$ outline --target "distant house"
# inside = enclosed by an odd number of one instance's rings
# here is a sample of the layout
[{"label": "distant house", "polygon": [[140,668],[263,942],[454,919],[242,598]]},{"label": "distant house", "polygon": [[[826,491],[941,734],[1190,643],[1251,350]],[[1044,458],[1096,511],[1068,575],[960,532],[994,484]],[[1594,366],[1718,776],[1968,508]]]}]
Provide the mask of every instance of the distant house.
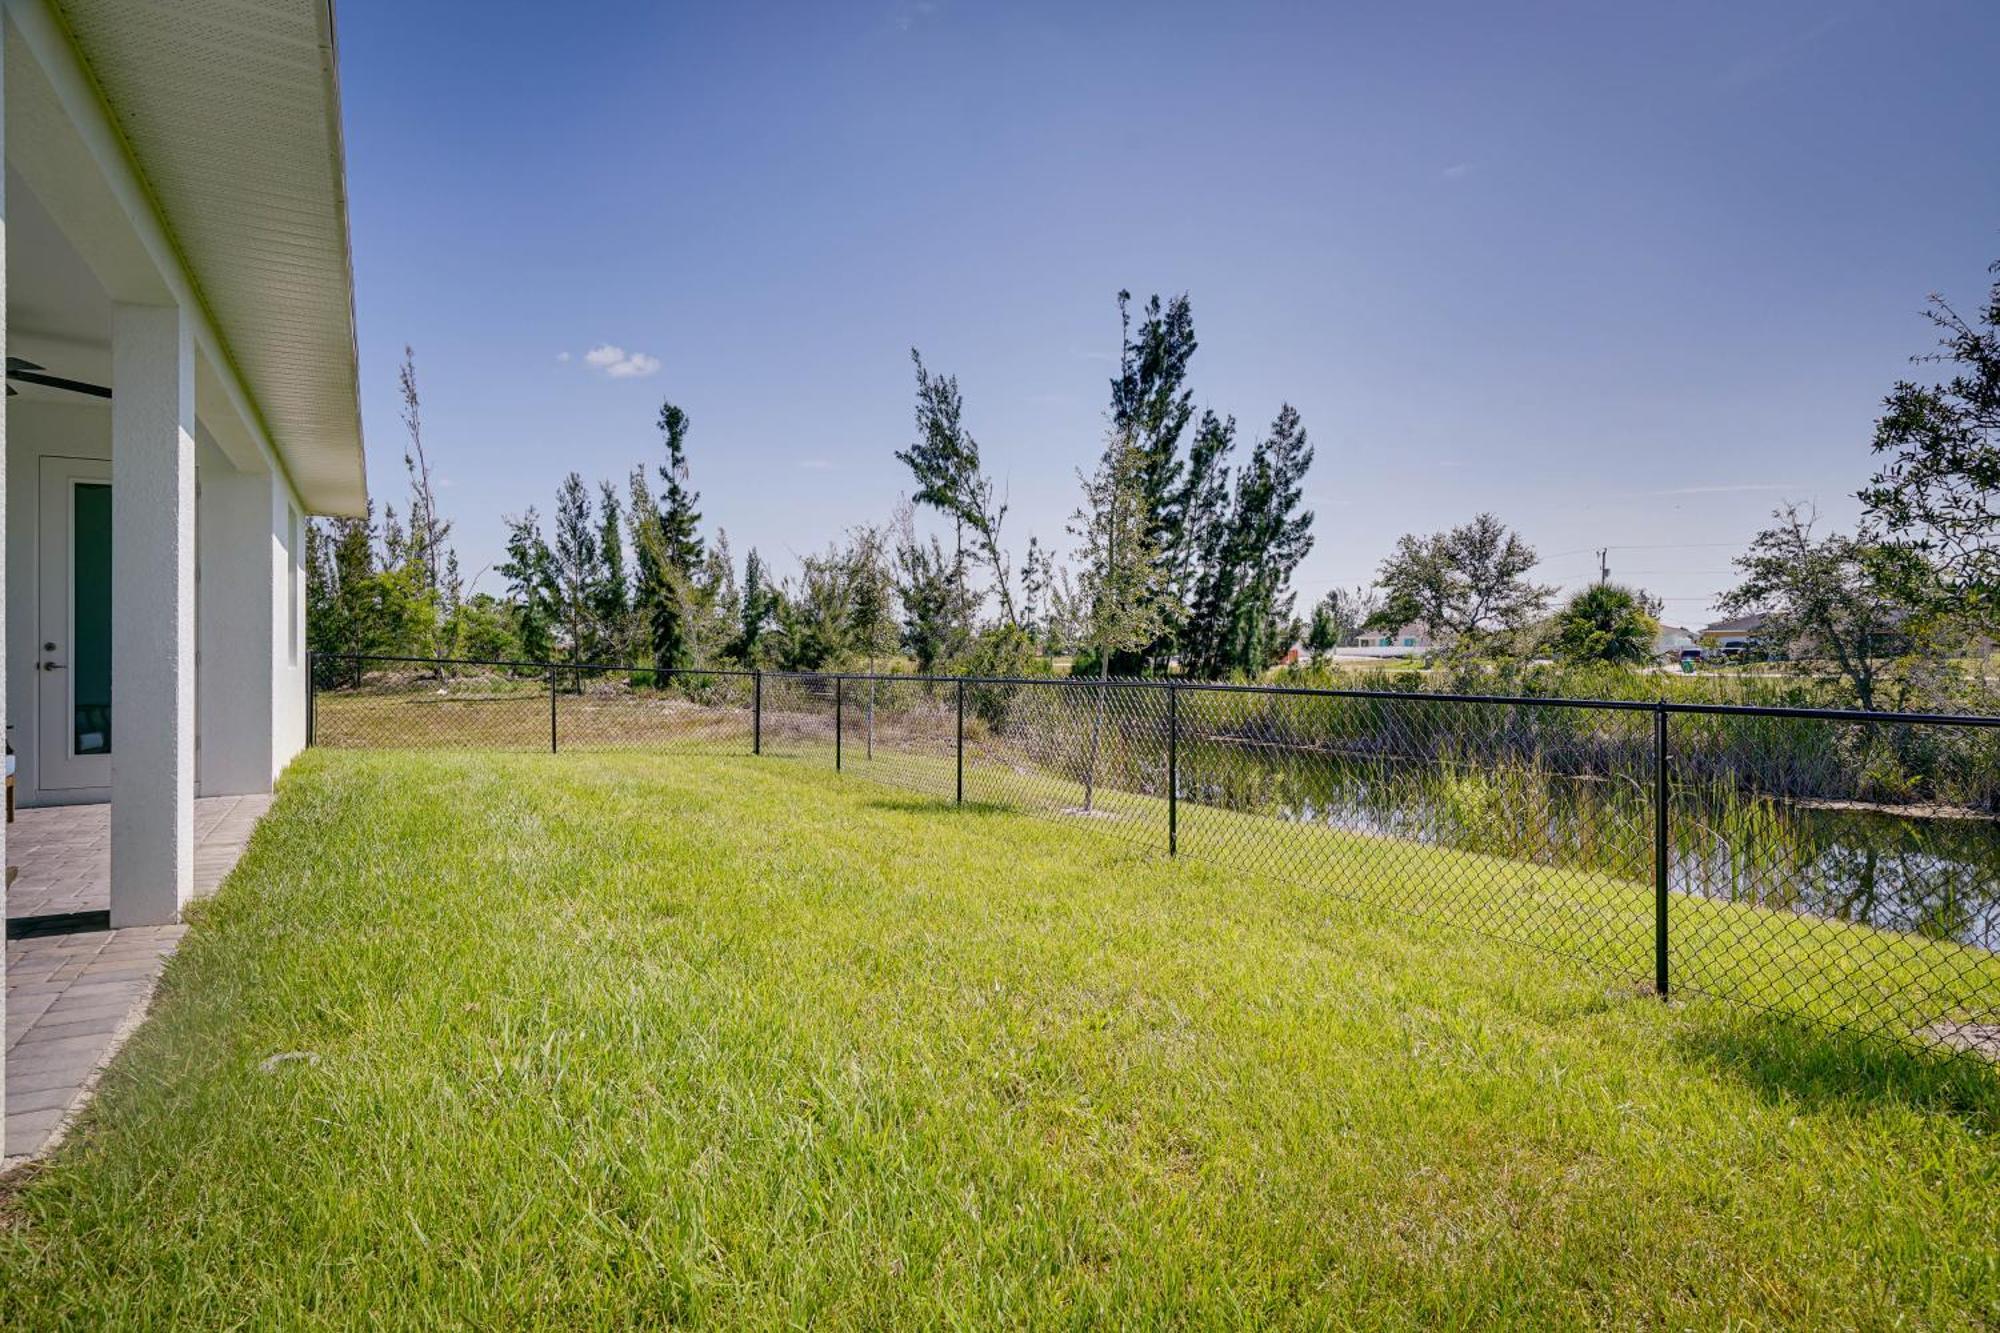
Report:
[{"label": "distant house", "polygon": [[1419,656],[1431,650],[1435,643],[1425,622],[1412,622],[1392,631],[1376,629],[1363,630],[1351,635],[1346,643],[1336,650],[1337,655],[1357,657],[1406,657]]},{"label": "distant house", "polygon": [[1758,653],[1763,647],[1762,633],[1770,618],[1762,613],[1753,614],[1719,621],[1704,626],[1699,637],[1712,653],[1727,657],[1741,657]]},{"label": "distant house", "polygon": [[1697,658],[1704,655],[1704,648],[1699,638],[1685,627],[1662,626],[1655,636],[1653,647],[1653,657],[1657,660],[1676,664],[1691,657]]}]

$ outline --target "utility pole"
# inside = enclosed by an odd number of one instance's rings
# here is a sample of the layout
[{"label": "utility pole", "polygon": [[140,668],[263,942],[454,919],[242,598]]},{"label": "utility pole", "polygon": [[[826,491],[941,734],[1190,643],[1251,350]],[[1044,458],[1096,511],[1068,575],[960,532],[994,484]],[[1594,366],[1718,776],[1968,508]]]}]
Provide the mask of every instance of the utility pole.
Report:
[{"label": "utility pole", "polygon": [[1599,573],[1599,584],[1608,583],[1609,579],[1608,556],[1609,547],[1597,548],[1597,555],[1600,568]]}]

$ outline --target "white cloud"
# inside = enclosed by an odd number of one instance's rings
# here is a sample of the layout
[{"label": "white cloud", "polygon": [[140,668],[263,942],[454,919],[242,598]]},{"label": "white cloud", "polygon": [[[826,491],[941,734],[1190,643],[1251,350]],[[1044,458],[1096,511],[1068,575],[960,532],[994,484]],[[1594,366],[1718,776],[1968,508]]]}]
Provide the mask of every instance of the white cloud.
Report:
[{"label": "white cloud", "polygon": [[565,350],[558,353],[555,359],[558,364],[566,364],[572,360],[571,352]]},{"label": "white cloud", "polygon": [[657,372],[661,365],[660,360],[645,353],[634,352],[626,359],[607,368],[607,374],[614,378],[637,377],[649,376]]},{"label": "white cloud", "polygon": [[586,363],[603,371],[608,378],[630,378],[651,376],[662,367],[659,359],[643,352],[627,352],[624,348],[610,344],[600,344],[588,349],[583,358]]},{"label": "white cloud", "polygon": [[1472,164],[1460,162],[1444,168],[1440,175],[1445,179],[1450,180],[1462,179],[1471,173],[1473,169]]}]

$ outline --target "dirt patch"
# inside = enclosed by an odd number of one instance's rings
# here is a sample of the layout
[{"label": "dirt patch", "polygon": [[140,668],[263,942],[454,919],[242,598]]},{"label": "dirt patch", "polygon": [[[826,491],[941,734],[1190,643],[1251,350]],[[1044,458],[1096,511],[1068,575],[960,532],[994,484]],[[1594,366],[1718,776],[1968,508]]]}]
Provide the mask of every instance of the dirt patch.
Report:
[{"label": "dirt patch", "polygon": [[1940,1020],[1916,1031],[1916,1036],[1953,1051],[1972,1054],[1993,1062],[2000,1062],[2000,1023],[1978,1023],[1962,1020]]}]

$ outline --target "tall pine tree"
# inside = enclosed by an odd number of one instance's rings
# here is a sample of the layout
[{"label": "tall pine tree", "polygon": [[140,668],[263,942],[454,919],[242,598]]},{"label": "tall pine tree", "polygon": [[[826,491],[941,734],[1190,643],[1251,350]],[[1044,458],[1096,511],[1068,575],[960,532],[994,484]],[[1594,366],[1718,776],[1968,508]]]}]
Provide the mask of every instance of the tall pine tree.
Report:
[{"label": "tall pine tree", "polygon": [[497,569],[508,580],[522,655],[528,661],[549,661],[554,655],[553,633],[558,617],[559,590],[554,557],[541,533],[537,512],[531,506],[521,517],[508,519],[507,558]]},{"label": "tall pine tree", "polygon": [[[1165,302],[1155,293],[1143,307],[1136,331],[1133,326],[1130,291],[1120,290],[1117,298],[1121,327],[1120,372],[1111,382],[1111,427],[1131,442],[1135,455],[1136,484],[1147,514],[1145,538],[1155,553],[1151,594],[1163,606],[1185,596],[1181,571],[1191,560],[1186,507],[1190,498],[1180,443],[1193,416],[1192,392],[1187,383],[1190,361],[1197,347],[1189,297],[1184,293]],[[1183,624],[1182,616],[1164,619],[1153,641],[1121,651],[1113,664],[1117,674],[1134,674],[1172,650]]]},{"label": "tall pine tree", "polygon": [[668,458],[658,469],[665,486],[660,514],[661,534],[666,557],[673,568],[690,575],[701,566],[704,552],[699,530],[701,515],[697,509],[699,495],[690,488],[686,446],[691,424],[686,412],[670,402],[664,402],[657,420]]},{"label": "tall pine tree", "polygon": [[[918,392],[915,413],[918,438],[911,448],[895,452],[895,457],[909,467],[918,488],[913,497],[916,504],[929,506],[951,520],[954,532],[954,572],[961,585],[967,582],[965,536],[971,532],[979,560],[991,575],[1004,623],[1018,624],[1012,592],[1009,563],[999,543],[1006,504],[996,504],[994,483],[983,472],[978,443],[963,424],[963,398],[956,377],[928,372],[917,349],[911,348]],[[972,609],[978,600],[967,593],[961,600]]]},{"label": "tall pine tree", "polygon": [[763,561],[753,547],[747,554],[743,576],[737,632],[730,649],[731,656],[745,667],[760,668],[766,663],[769,649],[767,640],[776,626],[781,598],[777,588],[771,583]]},{"label": "tall pine tree", "polygon": [[600,482],[598,545],[598,578],[592,592],[592,613],[597,626],[601,646],[608,659],[621,659],[629,654],[631,645],[627,631],[630,617],[630,591],[624,553],[623,520],[618,490],[610,481]]},{"label": "tall pine tree", "polygon": [[598,647],[593,602],[599,571],[597,534],[593,526],[589,493],[580,475],[572,470],[560,486],[556,510],[554,552],[559,598],[559,615],[567,654],[572,661],[593,660]]},{"label": "tall pine tree", "polygon": [[663,403],[657,419],[667,456],[658,469],[665,488],[662,502],[656,507],[639,469],[631,479],[633,540],[638,574],[637,613],[643,622],[655,669],[665,672],[695,666],[697,655],[697,574],[706,556],[699,532],[698,494],[690,488],[686,450],[690,421],[684,410],[669,402]]},{"label": "tall pine tree", "polygon": [[1289,626],[1294,604],[1289,578],[1312,545],[1312,512],[1301,509],[1304,477],[1312,461],[1312,450],[1297,410],[1285,403],[1267,436],[1258,443],[1239,480],[1224,560],[1234,569],[1234,594],[1229,598],[1226,637],[1218,670],[1252,674],[1262,671],[1284,646],[1279,641]]}]

